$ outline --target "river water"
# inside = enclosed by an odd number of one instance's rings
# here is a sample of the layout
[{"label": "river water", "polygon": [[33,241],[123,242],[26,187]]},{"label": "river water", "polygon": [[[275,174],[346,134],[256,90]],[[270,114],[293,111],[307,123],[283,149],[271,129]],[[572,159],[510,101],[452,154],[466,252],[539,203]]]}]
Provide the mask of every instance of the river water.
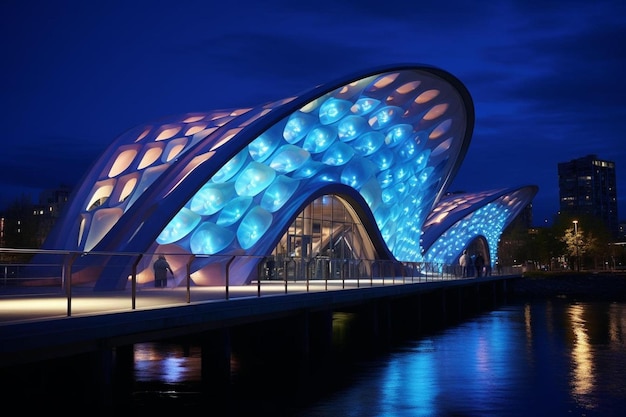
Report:
[{"label": "river water", "polygon": [[[135,346],[133,412],[170,415],[169,405],[178,410],[204,411],[211,415],[264,415],[301,417],[354,416],[624,416],[626,411],[626,303],[590,302],[571,302],[564,299],[552,299],[511,303],[467,319],[457,324],[397,344],[383,352],[371,352],[350,346],[351,354],[332,364],[315,364],[304,379],[288,360],[279,365],[260,362],[252,365],[241,359],[233,359],[232,395],[227,398],[210,398],[199,389],[200,373],[200,348],[192,343],[143,343]],[[335,342],[348,343],[340,335]]]}]

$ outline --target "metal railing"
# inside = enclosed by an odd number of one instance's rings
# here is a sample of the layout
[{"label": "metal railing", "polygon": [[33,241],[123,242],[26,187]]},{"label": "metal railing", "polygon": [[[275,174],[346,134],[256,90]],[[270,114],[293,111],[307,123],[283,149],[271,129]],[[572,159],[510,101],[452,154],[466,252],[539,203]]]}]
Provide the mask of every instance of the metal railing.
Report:
[{"label": "metal railing", "polygon": [[[135,310],[139,308],[155,308],[169,305],[216,300],[227,300],[233,297],[247,297],[315,291],[325,291],[376,286],[410,284],[435,281],[464,279],[459,266],[418,262],[399,263],[395,261],[358,259],[316,258],[307,259],[285,258],[277,262],[271,258],[246,255],[238,257],[231,256],[225,257],[210,256],[219,271],[207,285],[197,276],[196,263],[206,263],[208,256],[171,253],[163,253],[175,269],[175,277],[171,279],[170,292],[155,288],[151,267],[155,253],[126,253],[82,252],[57,250],[0,248],[0,303],[9,300],[24,300],[57,301],[52,313],[63,314],[68,316],[114,310]],[[94,284],[101,274],[121,274],[124,281],[126,273],[128,278],[119,289],[108,291],[95,291]],[[236,259],[240,265],[247,262],[258,265],[248,276],[245,285],[231,285],[232,264]],[[102,257],[102,263],[115,258],[127,258],[122,262],[109,262],[115,266],[94,270],[87,268],[86,257]],[[28,262],[6,262],[4,258],[29,258]],[[65,300],[64,310],[60,311],[58,303],[60,299]],[[45,262],[37,263],[39,255],[44,255]]]}]

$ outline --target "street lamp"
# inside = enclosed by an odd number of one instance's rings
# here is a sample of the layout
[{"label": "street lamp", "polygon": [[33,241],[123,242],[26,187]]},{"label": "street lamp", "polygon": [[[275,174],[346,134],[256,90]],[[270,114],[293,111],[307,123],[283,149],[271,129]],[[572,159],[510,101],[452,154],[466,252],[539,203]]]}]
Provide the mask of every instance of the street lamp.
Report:
[{"label": "street lamp", "polygon": [[577,272],[580,272],[580,265],[579,254],[578,235],[578,220],[573,220],[575,235],[576,256],[577,268]]}]

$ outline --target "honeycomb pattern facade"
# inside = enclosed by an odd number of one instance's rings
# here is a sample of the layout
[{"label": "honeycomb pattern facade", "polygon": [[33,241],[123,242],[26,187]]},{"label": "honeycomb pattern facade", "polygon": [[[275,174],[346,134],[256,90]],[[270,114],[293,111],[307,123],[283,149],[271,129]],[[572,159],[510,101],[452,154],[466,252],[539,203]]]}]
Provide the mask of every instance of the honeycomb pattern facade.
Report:
[{"label": "honeycomb pattern facade", "polygon": [[[113,143],[84,178],[65,215],[46,244],[50,247],[99,252],[171,253],[197,255],[202,259],[195,263],[196,272],[227,256],[268,255],[297,214],[316,198],[326,194],[348,196],[378,248],[379,256],[405,262],[452,260],[473,237],[484,235],[493,249],[503,228],[534,193],[522,193],[514,207],[505,202],[510,197],[506,192],[477,194],[463,201],[469,212],[455,223],[435,221],[442,213],[461,212],[454,200],[441,200],[467,152],[473,128],[473,106],[469,93],[455,77],[440,69],[419,65],[393,65],[353,75],[293,97],[252,108],[213,111],[172,117],[131,129]],[[235,285],[248,282],[255,267],[249,258],[240,257],[232,265]],[[125,287],[128,269],[114,277],[105,273],[96,285],[106,290]],[[462,234],[469,224],[477,225],[453,244],[445,236]],[[426,239],[429,228],[439,237],[437,242]]]}]

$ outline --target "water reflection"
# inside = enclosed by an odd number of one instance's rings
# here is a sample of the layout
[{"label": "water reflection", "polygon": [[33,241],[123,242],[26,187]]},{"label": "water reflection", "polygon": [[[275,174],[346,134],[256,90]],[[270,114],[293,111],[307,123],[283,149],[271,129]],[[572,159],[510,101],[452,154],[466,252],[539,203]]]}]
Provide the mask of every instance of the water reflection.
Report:
[{"label": "water reflection", "polygon": [[582,404],[588,407],[593,407],[593,404],[586,400],[584,395],[591,393],[594,388],[594,375],[593,356],[590,345],[584,317],[585,309],[585,305],[571,305],[569,309],[570,326],[574,337],[572,345],[572,362],[573,367],[571,384],[572,386],[572,394]]},{"label": "water reflection", "polygon": [[[294,369],[294,375],[283,378],[286,384],[304,383],[299,392],[311,392],[319,386],[333,386],[332,390],[295,408],[278,409],[290,394],[279,385],[254,399],[272,404],[274,415],[306,417],[318,417],[333,415],[366,417],[371,416],[519,416],[538,415],[561,416],[621,416],[626,403],[626,383],[623,376],[626,372],[626,304],[572,303],[562,300],[547,300],[508,306],[483,314],[458,325],[408,341],[384,354],[357,359],[345,384],[336,383],[343,377],[337,369],[326,371],[321,377],[302,381]],[[172,384],[192,385],[199,380],[200,351],[192,345],[187,351],[181,346],[172,345],[164,349],[147,344],[136,348],[136,377],[138,381],[157,380]],[[345,350],[363,349],[361,345],[349,342],[354,333],[353,324],[358,321],[354,315],[335,315],[334,340]],[[238,386],[233,404],[251,396]],[[246,361],[237,372],[246,373]],[[341,355],[342,360],[348,360],[347,355]],[[263,409],[260,403],[254,406]]]},{"label": "water reflection", "polygon": [[200,351],[198,346],[193,347],[189,347],[185,345],[172,343],[143,343],[135,345],[134,349],[135,371],[135,380],[139,382],[148,382],[157,381],[168,384],[174,384],[185,383],[193,381],[200,381]]},{"label": "water reflection", "polygon": [[626,332],[626,314],[624,314],[624,308],[623,304],[616,303],[612,303],[609,308],[608,319],[609,317],[609,330],[608,335],[611,349],[620,349],[624,344],[624,339]]}]

